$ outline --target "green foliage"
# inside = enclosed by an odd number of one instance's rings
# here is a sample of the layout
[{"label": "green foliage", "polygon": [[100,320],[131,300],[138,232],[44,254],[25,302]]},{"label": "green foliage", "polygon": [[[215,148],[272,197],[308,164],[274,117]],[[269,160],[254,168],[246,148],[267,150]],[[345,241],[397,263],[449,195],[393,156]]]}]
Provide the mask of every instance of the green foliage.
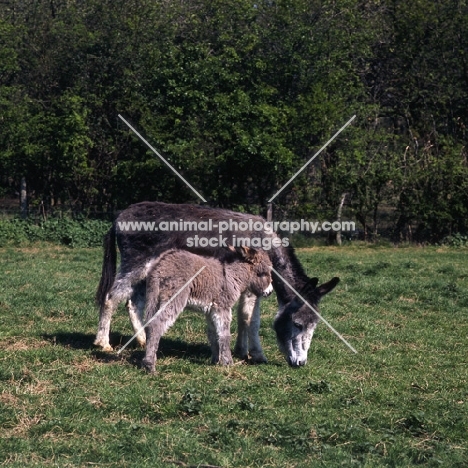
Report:
[{"label": "green foliage", "polygon": [[196,415],[200,414],[202,407],[202,399],[200,394],[199,394],[193,389],[187,389],[182,398],[179,406],[181,411],[186,415]]},{"label": "green foliage", "polygon": [[330,386],[327,382],[323,381],[318,381],[320,382],[309,382],[308,386],[307,387],[307,391],[311,393],[321,394],[323,393],[327,393],[331,391]]},{"label": "green foliage", "polygon": [[376,238],[384,231],[398,240],[439,241],[451,233],[468,233],[467,80],[468,12],[464,2],[403,1],[309,0],[266,2],[197,0],[189,2],[98,0],[55,2],[17,2],[5,0],[0,13],[0,187],[4,193],[16,193],[22,176],[26,178],[31,203],[49,205],[71,204],[84,210],[91,206],[100,211],[124,207],[130,203],[149,199],[170,202],[193,202],[194,195],[117,117],[122,113],[214,206],[243,207],[249,212],[263,212],[267,200],[355,113],[357,120],[275,200],[276,213],[286,216],[332,218],[345,192],[345,213],[360,222],[366,238]]},{"label": "green foliage", "polygon": [[103,237],[110,227],[110,223],[97,220],[74,220],[67,218],[51,218],[46,221],[38,223],[18,219],[4,220],[0,220],[0,248],[9,245],[25,245],[39,241],[46,242],[73,247],[94,247],[102,245],[102,241]]},{"label": "green foliage", "polygon": [[443,239],[442,244],[445,245],[453,247],[464,247],[468,246],[468,236],[459,234],[458,233],[447,237]]}]

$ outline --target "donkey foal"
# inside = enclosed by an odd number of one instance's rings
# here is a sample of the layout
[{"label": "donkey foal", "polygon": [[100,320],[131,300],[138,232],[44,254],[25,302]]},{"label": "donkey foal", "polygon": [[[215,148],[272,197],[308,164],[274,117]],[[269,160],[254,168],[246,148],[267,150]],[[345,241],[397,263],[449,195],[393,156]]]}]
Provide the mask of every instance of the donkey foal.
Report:
[{"label": "donkey foal", "polygon": [[[271,262],[265,251],[242,247],[223,260],[210,257],[202,257],[187,251],[177,250],[170,250],[164,253],[156,260],[148,274],[146,284],[146,321],[153,320],[146,326],[147,338],[146,353],[141,365],[150,372],[154,372],[155,368],[156,355],[161,338],[185,308],[201,311],[207,316],[208,336],[212,351],[212,363],[226,365],[233,364],[230,348],[230,325],[232,317],[231,308],[244,291],[249,291],[257,296],[268,296],[272,291]],[[175,299],[164,308],[160,310],[183,286],[186,282],[204,266],[205,268]]]}]

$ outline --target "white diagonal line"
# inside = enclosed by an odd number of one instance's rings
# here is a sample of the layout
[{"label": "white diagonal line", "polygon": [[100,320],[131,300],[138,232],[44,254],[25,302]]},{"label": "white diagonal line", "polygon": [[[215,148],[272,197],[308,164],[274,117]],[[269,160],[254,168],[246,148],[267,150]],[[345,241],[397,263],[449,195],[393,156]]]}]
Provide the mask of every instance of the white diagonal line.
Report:
[{"label": "white diagonal line", "polygon": [[314,307],[310,305],[308,301],[299,294],[292,286],[272,267],[272,271],[291,289],[320,319],[327,325],[329,329],[341,339],[353,352],[357,354],[356,349],[338,332],[332,327],[328,321],[324,319]]},{"label": "white diagonal line", "polygon": [[128,122],[119,114],[118,116],[137,136],[157,155],[176,175],[196,194],[202,201],[206,203],[206,201],[203,197],[184,177],[164,158],[145,138]]},{"label": "white diagonal line", "polygon": [[198,270],[196,274],[191,277],[176,293],[176,294],[169,299],[153,316],[153,317],[144,324],[143,327],[138,330],[131,338],[116,354],[119,354],[136,338],[138,334],[142,332],[146,326],[154,320],[161,312],[165,310],[168,305],[192,282],[207,266],[203,266],[202,268]]},{"label": "white diagonal line", "polygon": [[355,114],[343,127],[334,134],[310,160],[301,167],[299,171],[295,173],[287,183],[267,202],[270,203],[290,184],[309,164],[329,145],[348,125],[356,118]]}]

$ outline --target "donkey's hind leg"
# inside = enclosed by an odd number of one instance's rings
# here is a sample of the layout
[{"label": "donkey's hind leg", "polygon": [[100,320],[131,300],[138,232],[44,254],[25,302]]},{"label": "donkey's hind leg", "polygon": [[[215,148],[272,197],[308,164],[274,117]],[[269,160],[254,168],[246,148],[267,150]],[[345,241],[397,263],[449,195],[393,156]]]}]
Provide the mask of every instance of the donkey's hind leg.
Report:
[{"label": "donkey's hind leg", "polygon": [[253,363],[266,363],[267,361],[262,349],[259,336],[260,322],[260,303],[261,299],[250,292],[246,291],[240,297],[237,311],[238,321],[238,335],[235,348],[235,354],[242,359],[247,360],[249,353]]},{"label": "donkey's hind leg", "polygon": [[98,331],[96,337],[94,341],[94,345],[100,347],[105,351],[112,351],[112,347],[109,342],[110,326],[111,320],[119,302],[120,301],[114,301],[114,298],[108,295],[103,306],[101,307],[100,312],[100,317],[98,327]]},{"label": "donkey's hind leg", "polygon": [[132,293],[132,286],[127,282],[125,277],[117,278],[110,291],[107,295],[103,304],[101,304],[98,331],[94,343],[94,345],[101,347],[105,351],[111,351],[112,349],[109,341],[110,327],[112,317],[120,302],[121,302],[128,298]]},{"label": "donkey's hind leg", "polygon": [[146,282],[143,281],[134,286],[131,298],[128,300],[126,305],[129,316],[134,332],[138,333],[136,340],[141,347],[144,347],[146,343],[146,334],[144,328],[143,315],[144,315],[146,296]]}]

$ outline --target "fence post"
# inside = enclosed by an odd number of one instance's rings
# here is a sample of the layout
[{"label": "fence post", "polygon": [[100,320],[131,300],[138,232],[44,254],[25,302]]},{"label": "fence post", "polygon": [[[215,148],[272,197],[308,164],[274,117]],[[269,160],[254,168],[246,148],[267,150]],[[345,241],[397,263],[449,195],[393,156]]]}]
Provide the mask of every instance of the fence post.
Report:
[{"label": "fence post", "polygon": [[267,221],[270,222],[272,221],[272,204],[271,202],[267,204]]},{"label": "fence post", "polygon": [[26,178],[24,177],[21,178],[20,187],[20,215],[22,219],[26,219],[28,214],[27,192],[27,189]]},{"label": "fence post", "polygon": [[[348,193],[343,193],[342,196],[338,209],[337,214],[337,221],[340,221],[341,223],[342,211],[343,207],[347,194]],[[342,244],[341,230],[336,232],[336,240],[337,244],[341,246]]]}]

